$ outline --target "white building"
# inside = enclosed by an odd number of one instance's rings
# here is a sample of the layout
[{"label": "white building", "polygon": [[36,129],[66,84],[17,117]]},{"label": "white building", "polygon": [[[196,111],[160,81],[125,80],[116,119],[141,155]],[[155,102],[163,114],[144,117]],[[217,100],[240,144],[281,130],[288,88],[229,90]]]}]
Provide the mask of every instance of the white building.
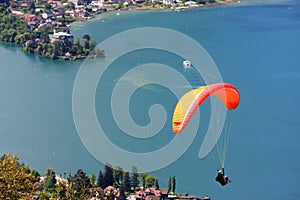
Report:
[{"label": "white building", "polygon": [[183,4],[186,6],[190,6],[191,7],[196,5],[198,4],[194,1],[187,1]]},{"label": "white building", "polygon": [[66,38],[67,39],[71,42],[73,43],[74,42],[74,38],[73,35],[67,32],[56,32],[54,29],[54,34],[52,35],[51,42],[58,41],[62,40]]}]

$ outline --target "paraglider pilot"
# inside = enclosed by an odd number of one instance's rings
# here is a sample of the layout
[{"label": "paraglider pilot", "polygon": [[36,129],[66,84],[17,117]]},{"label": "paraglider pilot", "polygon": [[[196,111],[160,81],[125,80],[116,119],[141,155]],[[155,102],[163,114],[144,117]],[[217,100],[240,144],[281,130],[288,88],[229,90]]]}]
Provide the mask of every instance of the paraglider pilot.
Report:
[{"label": "paraglider pilot", "polygon": [[214,179],[221,184],[223,186],[224,186],[231,182],[231,180],[227,177],[229,176],[225,176],[224,168],[221,169],[223,170],[218,170],[218,173],[216,178]]}]

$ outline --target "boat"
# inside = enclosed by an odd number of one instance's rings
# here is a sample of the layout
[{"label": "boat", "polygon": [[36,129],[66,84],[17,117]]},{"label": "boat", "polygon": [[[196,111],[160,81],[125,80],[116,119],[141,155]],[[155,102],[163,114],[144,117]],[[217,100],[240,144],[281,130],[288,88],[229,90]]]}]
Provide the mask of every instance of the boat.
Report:
[{"label": "boat", "polygon": [[190,61],[186,60],[184,62],[183,60],[183,65],[184,69],[187,69],[191,67],[191,65]]}]

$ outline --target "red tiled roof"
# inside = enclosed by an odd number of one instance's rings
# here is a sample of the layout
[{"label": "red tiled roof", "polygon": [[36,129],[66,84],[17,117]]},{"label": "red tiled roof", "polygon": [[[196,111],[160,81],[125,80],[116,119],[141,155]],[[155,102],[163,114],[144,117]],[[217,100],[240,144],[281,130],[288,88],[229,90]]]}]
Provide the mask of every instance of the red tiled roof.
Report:
[{"label": "red tiled roof", "polygon": [[144,199],[150,200],[154,200],[158,199],[158,200],[160,199],[162,195],[167,195],[168,193],[168,189],[166,188],[157,189],[153,187],[149,188],[147,188],[144,190],[136,191],[135,193],[135,197],[140,199],[140,198],[144,197],[148,197]]},{"label": "red tiled roof", "polygon": [[168,194],[168,189],[166,188],[161,188],[159,189],[161,193],[162,194]]},{"label": "red tiled roof", "polygon": [[16,10],[11,10],[12,13],[16,15],[20,16],[24,15],[24,13],[20,11]]},{"label": "red tiled roof", "polygon": [[135,193],[135,197],[138,198],[143,197],[141,196],[146,196],[146,194],[144,190],[139,190],[141,191],[136,191]]},{"label": "red tiled roof", "polygon": [[28,7],[30,5],[26,3],[23,3],[19,6],[22,7]]},{"label": "red tiled roof", "polygon": [[64,12],[67,14],[76,14],[76,11],[74,10],[68,10]]},{"label": "red tiled roof", "polygon": [[52,25],[62,25],[62,22],[54,21],[52,21]]},{"label": "red tiled roof", "polygon": [[150,196],[146,196],[145,200],[160,200],[160,197],[152,195],[148,195]]},{"label": "red tiled roof", "polygon": [[28,25],[36,25],[36,22],[32,21],[28,21],[28,23],[27,21]]}]

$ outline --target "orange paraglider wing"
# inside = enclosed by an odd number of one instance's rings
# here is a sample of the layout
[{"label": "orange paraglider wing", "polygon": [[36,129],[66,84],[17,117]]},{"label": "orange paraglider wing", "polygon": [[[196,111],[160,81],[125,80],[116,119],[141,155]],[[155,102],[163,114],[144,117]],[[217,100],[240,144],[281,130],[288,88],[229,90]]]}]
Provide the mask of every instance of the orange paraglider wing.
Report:
[{"label": "orange paraglider wing", "polygon": [[239,105],[240,99],[240,95],[237,89],[233,85],[226,83],[218,83],[210,85],[206,86],[203,86],[188,92],[181,97],[176,106],[173,115],[172,124],[172,128],[174,133],[180,133],[186,126],[195,112],[198,108],[209,96],[214,95],[218,97],[224,104],[228,110],[234,109]]}]

